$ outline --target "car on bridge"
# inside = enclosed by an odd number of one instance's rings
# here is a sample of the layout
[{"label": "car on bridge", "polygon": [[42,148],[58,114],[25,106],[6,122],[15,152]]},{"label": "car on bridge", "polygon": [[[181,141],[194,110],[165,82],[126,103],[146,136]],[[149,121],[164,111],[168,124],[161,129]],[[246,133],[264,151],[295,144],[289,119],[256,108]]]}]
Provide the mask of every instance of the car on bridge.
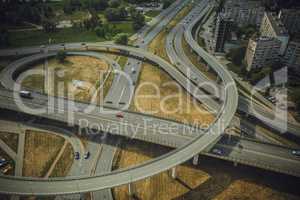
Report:
[{"label": "car on bridge", "polygon": [[291,151],[292,155],[296,156],[300,156],[300,150],[299,149],[297,150],[293,150]]},{"label": "car on bridge", "polygon": [[86,152],[84,155],[84,159],[89,159],[90,155],[90,152]]},{"label": "car on bridge", "polygon": [[32,99],[33,98],[31,94],[31,92],[23,90],[24,91],[20,91],[20,93],[19,91],[20,97],[25,98]]},{"label": "car on bridge", "polygon": [[124,118],[124,115],[121,113],[119,113],[115,115],[117,116],[115,117],[120,118]]},{"label": "car on bridge", "polygon": [[8,162],[5,158],[1,158],[0,161],[0,167],[6,167],[4,166],[8,164]]},{"label": "car on bridge", "polygon": [[75,152],[74,155],[75,160],[79,160],[80,158],[80,153],[79,152]]},{"label": "car on bridge", "polygon": [[212,150],[212,153],[217,155],[222,156],[223,155],[223,151],[221,149],[215,148]]}]

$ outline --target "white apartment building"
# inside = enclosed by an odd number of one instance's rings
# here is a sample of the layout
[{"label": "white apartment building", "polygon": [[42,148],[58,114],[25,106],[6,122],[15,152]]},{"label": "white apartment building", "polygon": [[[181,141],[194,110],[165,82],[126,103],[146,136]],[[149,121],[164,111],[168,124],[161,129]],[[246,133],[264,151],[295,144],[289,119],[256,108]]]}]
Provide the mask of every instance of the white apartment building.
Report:
[{"label": "white apartment building", "polygon": [[246,53],[245,60],[247,67],[247,71],[251,71],[253,69],[257,69],[266,66],[270,65],[279,60],[279,54],[281,43],[280,41],[274,38],[266,37],[256,37],[250,39],[248,45]]},{"label": "white apartment building", "polygon": [[261,25],[260,30],[261,37],[262,36],[278,39],[281,43],[280,51],[280,55],[284,55],[286,49],[289,41],[289,35],[286,29],[278,16],[274,13],[269,12],[265,12]]}]

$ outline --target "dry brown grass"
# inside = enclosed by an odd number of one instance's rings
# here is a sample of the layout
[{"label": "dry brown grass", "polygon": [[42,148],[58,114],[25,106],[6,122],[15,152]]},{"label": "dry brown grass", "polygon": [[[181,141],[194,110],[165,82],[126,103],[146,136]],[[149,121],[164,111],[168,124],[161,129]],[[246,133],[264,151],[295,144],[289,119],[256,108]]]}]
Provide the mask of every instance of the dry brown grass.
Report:
[{"label": "dry brown grass", "polygon": [[256,200],[273,199],[282,200],[286,199],[291,200],[295,199],[293,200],[299,199],[298,197],[294,197],[290,195],[279,192],[269,187],[264,186],[253,183],[246,180],[237,180],[232,182],[229,187],[223,191],[214,198],[216,200],[233,200],[231,199]]},{"label": "dry brown grass", "polygon": [[5,143],[13,150],[16,152],[17,152],[18,148],[18,134],[13,133],[9,133],[1,132],[0,130],[0,139]]},{"label": "dry brown grass", "polygon": [[[152,113],[156,116],[162,117],[192,124],[210,124],[214,117],[204,109],[200,102],[195,100],[181,87],[176,86],[173,80],[167,73],[160,69],[149,64],[145,63],[140,74],[139,81],[131,109],[135,111]],[[165,48],[166,36],[168,33],[165,29],[149,44],[149,50],[169,62],[169,60]],[[190,5],[182,9],[178,14],[168,25],[168,30],[171,30],[191,9]],[[155,85],[159,88],[159,98],[148,98],[138,97],[141,95],[154,95],[158,92],[151,86],[141,86],[145,83],[151,83]],[[168,100],[164,101],[163,100],[172,95],[174,98],[168,98]]]},{"label": "dry brown grass", "polygon": [[72,164],[74,160],[74,154],[73,149],[71,145],[72,144],[68,144],[62,155],[60,159],[57,163],[50,176],[51,177],[63,177],[67,176],[71,168]]},{"label": "dry brown grass", "polygon": [[[173,199],[180,200],[186,199],[193,200],[208,200],[212,199],[217,200],[263,200],[267,199],[278,200],[298,200],[300,197],[300,193],[297,188],[300,183],[299,179],[274,173],[268,172],[258,169],[239,165],[235,168],[232,163],[206,157],[200,157],[199,164],[195,167],[188,163],[177,167],[176,170],[178,179],[174,179],[170,178],[168,171],[142,181],[134,183],[137,199],[146,200],[169,200]],[[169,152],[169,149],[157,145],[136,141],[130,142],[126,141],[127,146],[122,149],[120,157],[117,163],[119,168],[123,168],[143,163],[148,160]],[[128,194],[128,187],[125,185],[114,189],[115,200],[125,200],[129,199]]]},{"label": "dry brown grass", "polygon": [[[154,115],[183,122],[187,122],[196,124],[210,124],[214,118],[211,114],[206,111],[200,103],[196,101],[181,88],[176,86],[174,81],[164,72],[156,67],[152,66],[148,64],[145,64],[142,71],[140,75],[139,88],[136,92],[134,99],[134,106],[133,110],[141,112],[151,112],[155,111]],[[160,94],[158,98],[147,98],[139,97],[142,95],[154,95],[158,92],[151,86],[147,85],[148,86],[140,86],[146,82],[154,84],[159,88],[159,92]],[[165,98],[171,95],[175,96],[163,102]]]},{"label": "dry brown grass", "polygon": [[[207,174],[188,166],[180,166],[176,169],[178,179],[175,180],[170,177],[169,172],[165,172],[152,177],[145,180],[134,183],[134,186],[136,190],[136,194],[139,199],[146,200],[159,200],[172,199],[182,195],[187,192],[192,188],[194,188],[209,178]],[[142,163],[157,156],[161,155],[169,151],[167,148],[159,147],[155,145],[151,145],[140,142],[137,142],[132,145],[126,147],[125,149],[121,150],[121,154],[120,159],[118,163],[119,168],[124,168],[138,164]],[[129,200],[128,190],[128,186],[122,186],[114,189],[115,200]]]},{"label": "dry brown grass", "polygon": [[[80,101],[84,101],[89,102],[91,98],[95,91],[92,89],[99,87],[107,74],[109,69],[109,67],[107,63],[101,60],[94,58],[86,56],[67,56],[65,63],[59,63],[55,58],[49,59],[48,64],[48,68],[53,70],[54,74],[52,75],[54,82],[50,87],[46,88],[46,93],[56,96],[61,96],[68,97]],[[39,91],[43,91],[44,83],[44,78],[37,75],[33,75],[25,79],[22,84],[23,87]],[[84,83],[77,87],[73,83],[74,80],[82,81]],[[35,69],[42,69],[44,64],[38,64],[33,67]],[[57,84],[62,82],[64,89]],[[105,87],[110,87],[110,85],[106,83]],[[59,74],[63,74],[62,78]]]},{"label": "dry brown grass", "polygon": [[31,131],[26,131],[25,144],[24,160],[23,173],[24,176],[37,177],[43,177],[48,170],[52,162],[55,158],[59,152],[60,148],[62,147],[64,142],[64,138],[51,134],[44,133],[30,130]]},{"label": "dry brown grass", "polygon": [[215,74],[213,72],[209,71],[206,70],[204,63],[202,63],[199,61],[198,60],[198,56],[193,52],[192,54],[190,51],[190,47],[187,42],[186,42],[184,38],[183,38],[182,42],[182,46],[186,55],[187,55],[190,60],[194,65],[195,66],[203,73],[209,78],[212,80],[216,80],[217,78]]}]

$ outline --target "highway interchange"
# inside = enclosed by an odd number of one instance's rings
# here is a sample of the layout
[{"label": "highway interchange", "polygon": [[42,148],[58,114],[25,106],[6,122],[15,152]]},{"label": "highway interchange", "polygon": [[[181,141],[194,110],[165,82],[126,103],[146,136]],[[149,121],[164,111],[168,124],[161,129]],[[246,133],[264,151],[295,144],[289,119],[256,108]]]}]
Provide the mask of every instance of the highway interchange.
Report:
[{"label": "highway interchange", "polygon": [[[148,44],[184,6],[187,1],[176,1],[171,10],[163,13],[158,18],[164,18],[146,36],[143,40],[135,43],[145,50],[109,44],[86,44],[89,49],[109,52],[114,50],[139,58],[139,60],[129,58],[124,70],[126,74],[130,75],[133,66],[137,71],[132,80],[137,81],[142,61],[150,61],[156,64],[165,71],[194,97],[206,105],[208,109],[216,115],[216,120],[207,131],[194,128],[189,134],[189,138],[181,135],[186,126],[175,122],[150,116],[124,111],[124,121],[116,120],[114,115],[101,113],[94,111],[88,114],[83,112],[85,105],[74,101],[74,108],[81,108],[73,111],[76,125],[80,123],[76,120],[83,118],[105,124],[118,124],[126,127],[130,125],[137,128],[138,131],[134,138],[178,148],[172,152],[142,165],[127,169],[114,171],[106,174],[99,175],[95,174],[89,177],[81,177],[49,180],[33,179],[18,177],[9,177],[1,176],[0,181],[0,192],[10,194],[35,195],[61,195],[102,190],[140,180],[172,168],[184,162],[201,153],[206,155],[276,171],[296,176],[300,176],[300,160],[290,155],[290,149],[274,145],[266,144],[248,140],[234,139],[229,142],[222,135],[224,129],[219,129],[218,123],[223,123],[225,128],[230,124],[238,107],[239,96],[232,75],[218,61],[198,46],[192,35],[192,30],[195,25],[209,9],[208,1],[201,1],[190,13],[186,18],[186,26],[184,21],[174,28],[168,36],[167,51],[173,64],[177,66],[179,70],[185,70],[179,66],[191,66],[192,76],[188,76],[181,71],[174,70],[173,66],[159,57],[146,51],[144,45]],[[182,52],[181,42],[183,34],[190,47],[216,72],[223,86],[229,85],[219,97],[221,101],[209,99],[204,100],[199,98],[198,84],[207,78],[189,62],[187,57]],[[13,93],[9,91],[14,83],[13,72],[23,66],[19,60],[9,66],[8,71],[3,70],[1,82],[7,89],[1,90],[0,105],[3,108],[20,111],[13,101]],[[102,109],[115,111],[120,106],[120,102],[130,103],[134,90],[134,84],[130,83],[125,84],[120,80],[122,87],[112,86],[111,91],[118,90],[118,92],[109,94],[107,98],[117,100],[109,106],[106,102],[111,100],[105,100],[107,107]],[[168,130],[159,131],[146,127],[139,127],[145,117],[153,124],[160,124],[175,125],[179,127],[175,135],[167,134]],[[25,101],[27,105],[42,108],[46,105],[46,99],[56,97],[46,97],[40,94],[35,94],[34,101]],[[50,45],[49,50],[49,55],[42,54],[26,57],[23,61],[31,61],[42,56],[50,56],[63,47],[59,45]],[[41,117],[67,122],[66,116],[56,112],[52,114],[40,114]],[[40,53],[40,47],[18,50],[18,55],[25,54]],[[225,154],[221,156],[215,155],[210,152],[214,145],[225,150]],[[64,48],[72,50],[76,49],[83,50],[82,44],[67,44]],[[16,54],[16,50],[0,52],[2,56]],[[113,134],[123,135],[125,133],[109,131]],[[238,149],[236,144],[242,144],[243,150]],[[175,55],[183,55],[178,62]],[[109,150],[109,155],[113,155],[114,149]],[[276,159],[278,166],[273,164]],[[295,133],[299,132],[296,126]],[[105,171],[110,171],[109,166]],[[65,104],[69,100],[63,100]],[[117,97],[113,94],[122,95]],[[190,88],[185,86],[191,84]],[[61,108],[55,107],[57,111]],[[146,131],[147,135],[142,134]]]}]

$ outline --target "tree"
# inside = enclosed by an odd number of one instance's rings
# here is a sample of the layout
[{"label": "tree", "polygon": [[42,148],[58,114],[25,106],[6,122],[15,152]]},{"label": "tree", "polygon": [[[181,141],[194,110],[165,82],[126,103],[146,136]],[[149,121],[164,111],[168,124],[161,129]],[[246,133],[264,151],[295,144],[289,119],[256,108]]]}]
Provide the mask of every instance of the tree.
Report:
[{"label": "tree", "polygon": [[57,23],[56,21],[49,19],[46,18],[42,20],[43,31],[44,30],[46,32],[54,32],[58,29],[56,29]]},{"label": "tree", "polygon": [[85,19],[83,22],[84,26],[87,30],[94,29],[97,27],[102,25],[102,22],[97,14],[98,13],[93,10],[90,11],[91,17],[89,19]]},{"label": "tree", "polygon": [[109,21],[117,21],[124,20],[127,16],[128,14],[125,7],[122,6],[118,8],[110,8],[106,9],[105,14],[106,19]]},{"label": "tree", "polygon": [[127,45],[128,43],[128,35],[124,33],[119,33],[121,34],[117,34],[115,37],[115,42],[116,44]]},{"label": "tree", "polygon": [[0,31],[0,47],[6,47],[9,43],[9,35],[7,30],[3,29]]},{"label": "tree", "polygon": [[97,11],[103,11],[107,8],[109,4],[108,5],[108,0],[83,0],[84,7],[87,9],[95,9]]},{"label": "tree", "polygon": [[230,60],[236,65],[242,65],[242,62],[244,58],[246,52],[246,48],[244,47],[240,47],[242,48],[238,48],[232,49],[230,50],[229,53],[226,54],[226,58]]},{"label": "tree", "polygon": [[163,0],[163,9],[166,9],[167,8],[171,5],[173,1],[171,0]]},{"label": "tree", "polygon": [[121,5],[119,1],[120,0],[110,0],[109,2],[109,6],[112,8],[117,8]]},{"label": "tree", "polygon": [[67,56],[66,52],[63,50],[59,50],[61,51],[58,51],[56,55],[56,59],[61,63],[65,62],[65,60]]},{"label": "tree", "polygon": [[104,38],[105,36],[105,31],[103,27],[101,26],[99,26],[95,28],[95,32],[98,37],[100,37]]},{"label": "tree", "polygon": [[139,12],[135,12],[133,13],[132,13],[131,17],[133,21],[133,28],[134,30],[138,30],[144,26],[145,24],[145,16]]}]

